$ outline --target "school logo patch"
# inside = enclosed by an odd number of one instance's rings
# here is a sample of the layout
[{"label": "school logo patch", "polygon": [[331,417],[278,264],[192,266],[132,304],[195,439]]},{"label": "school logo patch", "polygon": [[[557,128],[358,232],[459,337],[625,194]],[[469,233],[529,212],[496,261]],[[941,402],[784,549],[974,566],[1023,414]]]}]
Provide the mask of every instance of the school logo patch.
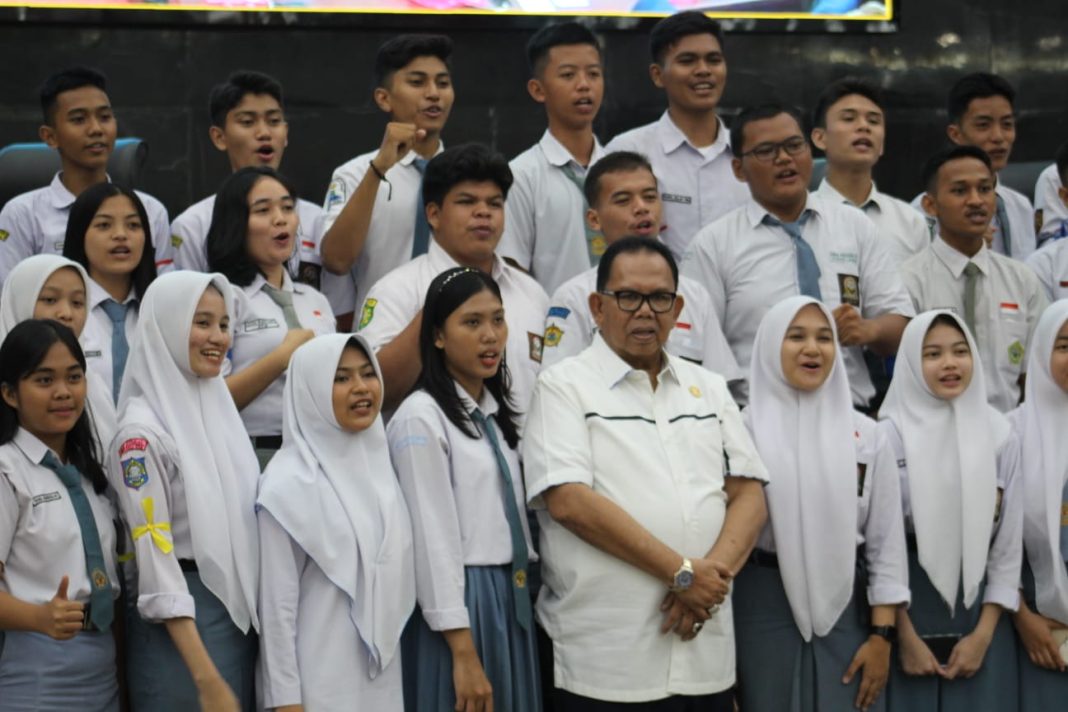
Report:
[{"label": "school logo patch", "polygon": [[10,235],[10,232],[5,230],[0,230],[0,242],[6,241]]},{"label": "school logo patch", "polygon": [[599,257],[603,255],[608,247],[605,238],[599,232],[592,237],[590,244],[590,251],[592,255]]},{"label": "school logo patch", "polygon": [[120,462],[122,468],[124,485],[132,489],[138,490],[148,482],[148,475],[144,457],[131,457]]},{"label": "school logo patch", "polygon": [[1016,339],[1008,348],[1008,355],[1010,363],[1015,366],[1020,365],[1024,357],[1025,349],[1020,341]]},{"label": "school logo patch", "polygon": [[121,457],[128,452],[135,450],[140,451],[146,451],[149,445],[147,439],[143,438],[130,438],[122,443],[119,448],[118,455]]},{"label": "school logo patch", "polygon": [[99,589],[104,588],[108,583],[108,579],[106,573],[100,569],[94,569],[91,575],[92,581],[94,588]]},{"label": "school logo patch", "polygon": [[559,345],[563,335],[563,330],[555,325],[547,327],[543,337],[543,347],[555,347]]},{"label": "school logo patch", "polygon": [[180,248],[184,241],[181,236],[172,234],[170,240],[172,247],[176,248]]},{"label": "school logo patch", "polygon": [[364,329],[372,320],[374,315],[374,311],[378,303],[376,299],[372,298],[366,299],[362,309],[361,316],[358,326],[358,329]]},{"label": "school logo patch", "polygon": [[528,341],[529,355],[530,359],[541,364],[544,344],[543,336],[532,332],[528,332]]},{"label": "school logo patch", "polygon": [[332,181],[329,186],[326,199],[325,210],[329,211],[334,205],[343,204],[346,198],[346,193],[344,184],[339,181]]}]

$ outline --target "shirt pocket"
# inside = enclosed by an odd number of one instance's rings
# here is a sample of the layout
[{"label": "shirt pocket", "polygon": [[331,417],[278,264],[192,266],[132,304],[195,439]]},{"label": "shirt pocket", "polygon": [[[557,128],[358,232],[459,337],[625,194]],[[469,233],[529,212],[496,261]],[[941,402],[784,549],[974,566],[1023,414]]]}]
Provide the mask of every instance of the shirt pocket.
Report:
[{"label": "shirt pocket", "polygon": [[1026,351],[1028,340],[1029,327],[1026,317],[1020,313],[1006,313],[1002,307],[999,314],[999,322],[1000,338],[997,345],[996,368],[1015,382],[1023,370],[1027,355]]}]

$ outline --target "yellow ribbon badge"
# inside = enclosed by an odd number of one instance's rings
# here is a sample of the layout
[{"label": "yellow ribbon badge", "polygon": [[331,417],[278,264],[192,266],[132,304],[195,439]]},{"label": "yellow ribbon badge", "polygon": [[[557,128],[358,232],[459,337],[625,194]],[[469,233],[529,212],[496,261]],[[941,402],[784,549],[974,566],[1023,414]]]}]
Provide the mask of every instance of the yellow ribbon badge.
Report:
[{"label": "yellow ribbon badge", "polygon": [[160,532],[172,530],[170,524],[165,522],[158,524],[154,522],[154,503],[152,497],[145,497],[142,501],[142,507],[146,521],[145,525],[134,528],[131,536],[135,541],[146,534],[150,534],[155,545],[164,554],[169,554],[173,549],[173,543]]}]

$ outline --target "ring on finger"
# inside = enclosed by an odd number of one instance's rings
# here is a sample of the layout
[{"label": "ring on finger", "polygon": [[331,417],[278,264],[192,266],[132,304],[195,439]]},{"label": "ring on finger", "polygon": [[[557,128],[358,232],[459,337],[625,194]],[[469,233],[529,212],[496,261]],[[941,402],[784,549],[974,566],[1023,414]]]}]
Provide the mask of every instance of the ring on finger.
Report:
[{"label": "ring on finger", "polygon": [[692,633],[696,634],[697,633],[702,629],[704,624],[701,622],[695,622],[692,627]]}]

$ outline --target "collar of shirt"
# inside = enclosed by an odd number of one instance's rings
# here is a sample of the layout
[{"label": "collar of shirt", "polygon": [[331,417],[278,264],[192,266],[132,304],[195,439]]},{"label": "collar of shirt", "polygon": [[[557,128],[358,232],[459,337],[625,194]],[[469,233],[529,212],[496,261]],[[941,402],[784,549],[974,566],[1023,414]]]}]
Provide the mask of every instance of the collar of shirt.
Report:
[{"label": "collar of shirt", "polygon": [[40,464],[47,453],[51,451],[41,440],[31,433],[23,428],[19,427],[13,439],[14,443],[23,454],[34,464]]},{"label": "collar of shirt", "polygon": [[952,247],[939,235],[931,244],[931,248],[936,256],[950,271],[955,279],[959,279],[969,261],[975,263],[984,275],[990,274],[990,253],[984,241],[978,253],[970,258]]},{"label": "collar of shirt", "polygon": [[[780,220],[751,197],[745,206],[746,217],[751,227],[755,229],[760,226],[766,216],[770,216],[775,219]],[[818,216],[821,214],[821,207],[820,200],[811,193],[807,195],[806,202],[801,214],[808,210]]]},{"label": "collar of shirt", "polygon": [[[95,308],[105,301],[113,298],[103,287],[90,278],[88,282],[88,307],[89,311]],[[137,300],[136,290],[132,286],[126,298],[120,303],[124,304],[130,304]]]},{"label": "collar of shirt", "polygon": [[606,154],[596,136],[594,136],[594,146],[588,166],[584,166],[576,160],[568,150],[546,129],[538,145],[549,164],[556,167],[562,167],[572,163],[584,172]]},{"label": "collar of shirt", "polygon": [[466,413],[471,414],[476,408],[482,412],[482,414],[488,418],[498,412],[499,408],[498,403],[488,388],[483,388],[481,396],[477,404],[470,395],[458,382],[454,381],[454,386]]},{"label": "collar of shirt", "polygon": [[[242,288],[245,293],[251,297],[263,289],[267,282],[262,273],[258,271],[252,283],[246,287]],[[303,293],[303,288],[294,283],[287,270],[283,270],[283,283],[280,291],[290,291],[299,294]]]},{"label": "collar of shirt", "polygon": [[[68,210],[77,198],[66,187],[61,180],[62,171],[58,171],[54,176],[48,188],[53,207],[59,210]],[[106,176],[107,182],[111,182],[110,176]]]},{"label": "collar of shirt", "polygon": [[[599,331],[594,334],[593,341],[590,348],[595,361],[605,379],[605,384],[610,390],[626,378],[630,373],[638,371],[619,356],[604,340]],[[658,376],[658,384],[663,382],[668,375],[677,385],[679,381],[672,358],[662,347],[662,366]]]},{"label": "collar of shirt", "polygon": [[829,200],[846,204],[865,210],[872,206],[881,213],[883,209],[881,203],[883,196],[878,190],[876,185],[873,180],[869,194],[857,205],[844,196],[824,178],[815,193]]},{"label": "collar of shirt", "polygon": [[[431,239],[426,256],[435,275],[447,270],[461,265],[446,252],[435,239]],[[503,279],[507,279],[510,275],[510,270],[515,269],[506,263],[495,253],[491,276],[499,282]]]},{"label": "collar of shirt", "polygon": [[[661,147],[666,155],[685,145],[696,151],[700,149],[692,144],[671,118],[669,113],[666,109],[657,124],[657,132]],[[726,151],[729,155],[729,133],[721,118],[717,114],[716,119],[719,125],[716,139],[711,146],[714,150],[710,151],[706,157],[707,161],[713,160]]]},{"label": "collar of shirt", "polygon": [[[409,150],[396,164],[405,167],[410,167],[415,159],[420,156],[413,150]],[[439,140],[439,145],[437,150],[434,154],[435,157],[444,151],[444,145],[443,141]]]}]

